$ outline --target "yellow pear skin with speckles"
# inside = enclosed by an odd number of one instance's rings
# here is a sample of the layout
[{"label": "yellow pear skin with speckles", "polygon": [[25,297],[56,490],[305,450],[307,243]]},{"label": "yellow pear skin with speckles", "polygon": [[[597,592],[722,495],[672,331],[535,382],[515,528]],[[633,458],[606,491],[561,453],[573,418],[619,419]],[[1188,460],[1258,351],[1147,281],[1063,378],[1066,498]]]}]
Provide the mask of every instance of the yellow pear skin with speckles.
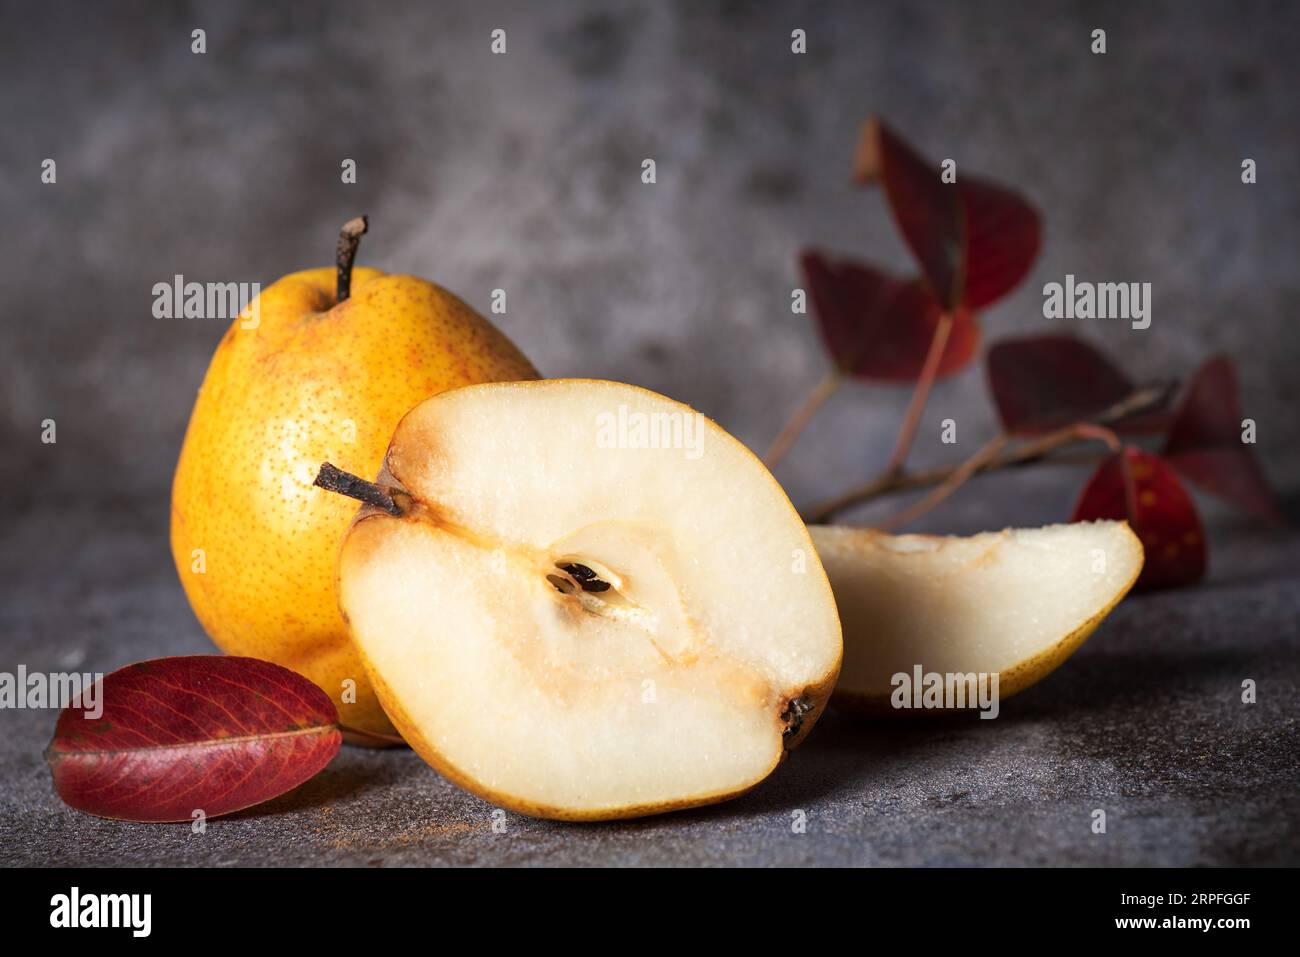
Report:
[{"label": "yellow pear skin with speckles", "polygon": [[171,514],[171,545],[180,578],[197,619],[225,653],[263,658],[297,671],[325,690],[338,705],[341,726],[363,744],[399,740],[366,677],[338,604],[336,573],[340,542],[356,511],[353,501],[312,486],[320,463],[328,461],[361,476],[376,477],[397,423],[410,408],[434,394],[466,384],[538,378],[530,362],[500,331],[454,295],[426,280],[361,268],[351,271],[350,296],[339,302],[334,267],[297,272],[274,283],[233,323],[216,350],[193,409],[174,478]]}]

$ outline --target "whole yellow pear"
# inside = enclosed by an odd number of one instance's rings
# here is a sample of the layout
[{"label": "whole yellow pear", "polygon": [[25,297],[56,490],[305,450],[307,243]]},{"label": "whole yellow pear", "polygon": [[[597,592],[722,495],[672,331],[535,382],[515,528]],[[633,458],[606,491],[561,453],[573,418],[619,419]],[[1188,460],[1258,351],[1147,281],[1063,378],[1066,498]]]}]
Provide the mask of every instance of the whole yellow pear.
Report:
[{"label": "whole yellow pear", "polygon": [[329,460],[358,475],[376,477],[397,423],[410,408],[431,395],[466,384],[538,378],[530,362],[498,329],[458,298],[430,281],[351,266],[365,218],[347,223],[340,238],[338,267],[294,272],[273,284],[232,324],[216,350],[193,408],[173,482],[170,542],[180,578],[196,616],[215,643],[228,654],[258,657],[291,668],[316,683],[337,702],[341,723],[353,739],[375,743],[399,740],[368,682],[338,606],[336,572],[340,542],[355,513],[355,502],[312,486],[320,463]]}]

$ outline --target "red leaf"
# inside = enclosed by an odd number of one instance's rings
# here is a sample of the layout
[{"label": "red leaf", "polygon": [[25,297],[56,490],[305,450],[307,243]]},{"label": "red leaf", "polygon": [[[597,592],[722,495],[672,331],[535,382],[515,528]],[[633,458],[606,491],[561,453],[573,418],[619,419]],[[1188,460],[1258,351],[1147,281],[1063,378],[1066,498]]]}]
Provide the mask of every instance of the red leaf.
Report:
[{"label": "red leaf", "polygon": [[965,273],[964,302],[969,309],[978,310],[1000,299],[1017,286],[1029,272],[1041,245],[1041,224],[1037,211],[1020,195],[984,179],[967,175],[959,178],[959,188],[965,205],[968,245]]},{"label": "red leaf", "polygon": [[854,166],[854,179],[860,183],[881,181],[896,223],[940,302],[952,306],[959,303],[972,310],[981,309],[1003,297],[1025,278],[1041,246],[1041,220],[1035,208],[1018,193],[983,178],[959,173],[956,185],[943,183],[938,169],[881,121],[873,117],[863,125]]},{"label": "red leaf", "polygon": [[874,117],[864,124],[859,143],[854,176],[860,182],[879,180],[883,183],[893,216],[939,302],[951,308],[962,302],[964,281],[962,271],[965,262],[966,226],[959,192],[953,185],[942,182],[939,171],[887,126]]},{"label": "red leaf", "polygon": [[1137,584],[1138,588],[1162,588],[1186,584],[1199,580],[1204,574],[1206,566],[1206,549],[1203,531],[1194,503],[1174,472],[1158,456],[1130,446],[1105,460],[1087,483],[1073,512],[1072,521],[1107,519],[1127,520],[1141,541],[1145,551],[1145,563]]},{"label": "red leaf", "polygon": [[[842,259],[835,260],[815,251],[807,251],[800,257],[821,334],[834,362],[844,373],[866,380],[913,382],[918,378],[943,311],[925,284],[920,279],[904,280],[870,266]],[[937,373],[941,377],[953,374],[972,360],[980,337],[970,312],[960,308],[954,315],[954,321]]]},{"label": "red leaf", "polygon": [[135,821],[190,821],[195,809],[212,818],[258,804],[300,785],[328,764],[342,743],[335,706],[325,692],[292,671],[254,658],[214,656],[169,657],[135,664],[106,675],[96,688],[102,716],[87,718],[83,705],[93,703],[90,697],[60,713],[54,738],[46,752],[59,796],[71,807],[103,817]]},{"label": "red leaf", "polygon": [[1131,381],[1101,353],[1083,341],[1067,335],[1040,335],[998,341],[987,350],[986,365],[991,391],[1005,430],[1011,433],[1031,434],[1051,431],[1094,416],[1128,396],[1134,390]]},{"label": "red leaf", "polygon": [[1176,412],[1162,455],[1188,479],[1210,492],[1250,512],[1278,521],[1283,517],[1262,469],[1242,437],[1242,417],[1233,365],[1226,357],[1216,356],[1205,363],[1193,377]]}]

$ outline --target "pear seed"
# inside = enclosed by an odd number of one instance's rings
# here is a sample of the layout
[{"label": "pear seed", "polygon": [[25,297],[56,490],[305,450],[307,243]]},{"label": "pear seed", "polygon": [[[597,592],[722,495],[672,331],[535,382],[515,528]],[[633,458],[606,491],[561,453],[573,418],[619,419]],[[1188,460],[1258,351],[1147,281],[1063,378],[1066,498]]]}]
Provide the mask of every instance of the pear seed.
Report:
[{"label": "pear seed", "polygon": [[600,579],[596,572],[587,566],[579,563],[569,563],[559,567],[568,574],[587,592],[603,592],[611,588],[610,583]]}]

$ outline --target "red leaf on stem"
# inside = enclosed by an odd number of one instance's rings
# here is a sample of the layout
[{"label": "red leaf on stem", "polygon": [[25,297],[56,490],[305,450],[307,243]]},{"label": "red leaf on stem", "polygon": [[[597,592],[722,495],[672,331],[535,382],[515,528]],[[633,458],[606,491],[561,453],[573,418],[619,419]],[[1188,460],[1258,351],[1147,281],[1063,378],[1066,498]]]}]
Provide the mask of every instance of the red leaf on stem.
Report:
[{"label": "red leaf on stem", "polygon": [[1260,465],[1242,438],[1243,420],[1232,361],[1222,356],[1215,356],[1206,362],[1193,377],[1176,412],[1162,453],[1165,459],[1187,478],[1206,490],[1250,512],[1278,522],[1283,516]]},{"label": "red leaf on stem", "polygon": [[1105,460],[1087,483],[1073,512],[1071,521],[1108,520],[1127,520],[1145,548],[1145,563],[1136,587],[1151,589],[1177,586],[1200,580],[1206,569],[1206,548],[1202,526],[1193,501],[1174,472],[1158,457],[1131,445]]},{"label": "red leaf on stem", "polygon": [[[191,820],[195,809],[212,818],[258,804],[300,785],[326,766],[339,750],[341,738],[334,704],[320,688],[292,671],[258,659],[214,655],[165,658],[135,664],[109,674],[98,683],[96,700],[87,695],[62,712],[46,755],[60,798],[76,809],[107,818],[154,822]],[[86,710],[91,703],[103,706],[100,717],[87,717]]]},{"label": "red leaf on stem", "polygon": [[[866,380],[913,382],[919,377],[943,310],[924,282],[918,279],[905,280],[864,264],[842,259],[833,259],[815,251],[805,251],[800,258],[820,331],[834,362],[845,374]],[[974,357],[979,339],[978,330],[969,311],[959,308],[937,372],[941,378],[959,371]]]},{"label": "red leaf on stem", "polygon": [[966,243],[966,226],[960,195],[954,185],[942,182],[939,171],[892,130],[876,118],[871,118],[863,125],[853,174],[858,182],[881,181],[898,227],[941,305],[952,309],[962,302]]},{"label": "red leaf on stem", "polygon": [[1037,211],[1019,193],[982,178],[959,173],[956,184],[943,182],[939,170],[878,118],[870,118],[862,128],[854,165],[854,180],[860,183],[882,182],[896,224],[940,302],[951,307],[961,305],[976,311],[1002,298],[1025,278],[1041,246],[1041,222]]},{"label": "red leaf on stem", "polygon": [[1051,431],[1094,416],[1127,397],[1135,388],[1128,377],[1092,346],[1072,336],[1048,334],[1001,340],[990,347],[985,358],[990,387],[1004,428],[1008,433],[1033,434]]}]

